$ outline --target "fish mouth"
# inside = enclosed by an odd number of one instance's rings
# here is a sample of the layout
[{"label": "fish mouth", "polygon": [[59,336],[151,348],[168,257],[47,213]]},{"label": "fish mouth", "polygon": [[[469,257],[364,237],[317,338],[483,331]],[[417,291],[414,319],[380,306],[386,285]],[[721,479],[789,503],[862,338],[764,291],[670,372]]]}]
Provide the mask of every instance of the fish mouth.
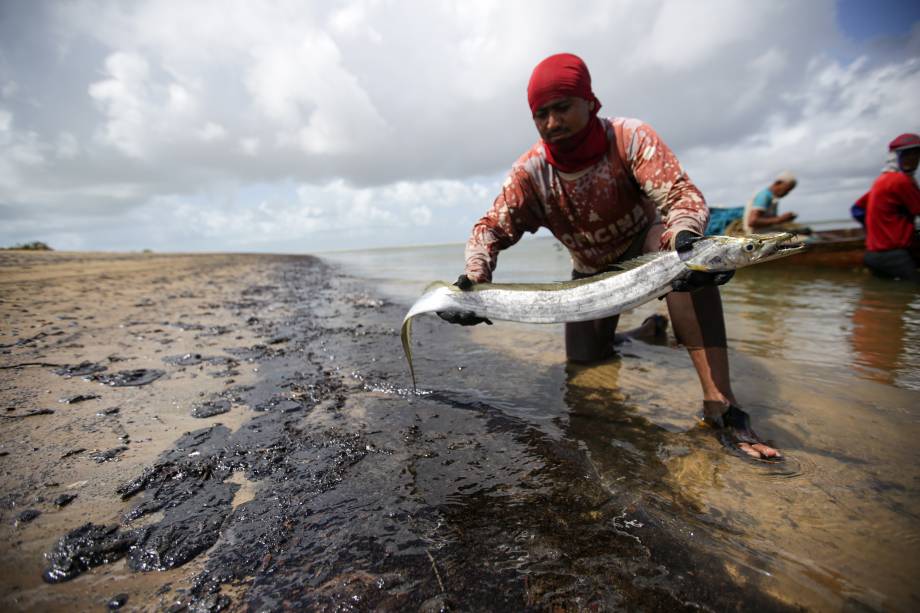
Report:
[{"label": "fish mouth", "polygon": [[757,263],[761,263],[787,257],[793,255],[804,252],[808,249],[808,245],[801,241],[795,240],[797,235],[793,233],[789,233],[784,232],[770,235],[765,235],[756,237],[761,244],[761,257],[756,258]]}]

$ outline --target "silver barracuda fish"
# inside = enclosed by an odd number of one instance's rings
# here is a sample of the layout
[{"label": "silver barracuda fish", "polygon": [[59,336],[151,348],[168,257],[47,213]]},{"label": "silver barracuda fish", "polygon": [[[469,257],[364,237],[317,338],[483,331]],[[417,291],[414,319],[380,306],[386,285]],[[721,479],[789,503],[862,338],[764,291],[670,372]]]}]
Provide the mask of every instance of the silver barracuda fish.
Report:
[{"label": "silver barracuda fish", "polygon": [[617,265],[617,269],[587,278],[567,282],[524,284],[477,284],[467,291],[442,281],[432,283],[412,306],[404,318],[401,330],[402,345],[409,365],[414,387],[416,383],[411,350],[411,320],[420,314],[437,312],[470,311],[479,317],[528,323],[557,323],[593,320],[618,314],[665,295],[672,290],[672,282],[695,271],[724,272],[782,258],[806,250],[806,244],[791,241],[795,235],[788,233],[773,233],[743,237],[713,236],[700,239],[693,244],[692,249],[679,254],[675,250],[651,253]]}]

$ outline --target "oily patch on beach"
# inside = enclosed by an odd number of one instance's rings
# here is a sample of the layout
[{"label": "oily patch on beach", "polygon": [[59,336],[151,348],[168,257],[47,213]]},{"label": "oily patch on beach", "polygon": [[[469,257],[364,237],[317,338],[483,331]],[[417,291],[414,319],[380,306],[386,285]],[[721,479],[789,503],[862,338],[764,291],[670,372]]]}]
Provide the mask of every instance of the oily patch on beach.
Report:
[{"label": "oily patch on beach", "polygon": [[[0,564],[8,603],[35,601],[36,605],[77,597],[73,589],[53,594],[40,588],[44,556],[56,538],[86,523],[105,525],[117,520],[124,507],[113,496],[115,487],[128,473],[139,472],[186,431],[202,425],[191,413],[201,400],[252,378],[251,368],[225,377],[211,377],[227,364],[169,365],[159,357],[202,349],[202,342],[180,328],[167,328],[160,322],[173,318],[236,327],[236,335],[221,345],[233,347],[255,342],[257,335],[233,314],[240,291],[237,286],[263,277],[258,256],[247,263],[234,256],[134,256],[49,253],[29,257],[4,253],[0,260],[0,308],[5,324],[0,334],[1,398],[9,416],[31,416],[6,425],[0,447],[3,472],[0,476],[0,537],[9,553]],[[26,506],[43,510],[38,520],[14,529],[6,520]],[[193,288],[204,283],[201,274],[211,281],[208,301],[197,298]],[[221,421],[234,429],[243,422],[242,412],[221,415]],[[218,353],[218,343],[209,343],[209,352]]]}]

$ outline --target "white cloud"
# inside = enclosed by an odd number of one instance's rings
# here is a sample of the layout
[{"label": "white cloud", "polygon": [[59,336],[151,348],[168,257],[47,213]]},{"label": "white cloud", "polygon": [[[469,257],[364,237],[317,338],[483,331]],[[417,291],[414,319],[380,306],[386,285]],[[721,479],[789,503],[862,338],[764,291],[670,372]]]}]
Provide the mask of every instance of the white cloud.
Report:
[{"label": "white cloud", "polygon": [[430,208],[426,206],[422,206],[420,207],[414,207],[410,212],[410,216],[414,221],[415,224],[419,226],[427,226],[431,224],[433,219],[433,214]]},{"label": "white cloud", "polygon": [[866,190],[884,162],[887,152],[886,143],[898,133],[918,129],[909,122],[916,116],[914,101],[920,94],[920,60],[913,58],[900,63],[873,67],[863,57],[848,64],[822,56],[809,64],[806,76],[812,87],[785,95],[786,106],[774,109],[765,128],[731,146],[691,148],[682,160],[713,204],[742,204],[758,186],[765,186],[775,174],[786,168],[793,169],[800,178],[798,189],[788,197],[783,206],[812,219],[846,218],[849,205]]},{"label": "white cloud", "polygon": [[148,82],[149,72],[147,61],[139,55],[131,53],[117,52],[110,55],[105,62],[107,79],[91,84],[88,89],[89,95],[100,105],[107,117],[107,121],[100,129],[98,137],[100,141],[115,147],[131,157],[144,157],[146,153],[146,145],[152,125],[149,119],[153,106],[149,100]]},{"label": "white cloud", "polygon": [[168,107],[171,112],[177,114],[186,114],[194,111],[196,105],[194,100],[187,89],[175,83],[171,83],[168,87]]},{"label": "white cloud", "polygon": [[10,80],[10,81],[5,82],[0,90],[0,97],[5,98],[11,98],[16,95],[19,90],[18,84],[14,81]]},{"label": "white cloud", "polygon": [[224,140],[227,135],[226,129],[221,125],[214,122],[208,121],[205,125],[198,130],[197,134],[200,139],[206,142],[211,142]]},{"label": "white cloud", "polygon": [[38,166],[43,164],[46,158],[44,152],[46,148],[40,139],[38,134],[31,131],[15,134],[11,145],[5,149],[5,154],[12,162],[21,166]]},{"label": "white cloud", "polygon": [[[116,148],[129,157],[148,160],[159,155],[172,155],[166,149],[183,147],[194,138],[195,131],[190,128],[199,122],[200,108],[199,102],[190,85],[179,83],[167,77],[159,79],[154,76],[155,67],[140,53],[119,51],[109,55],[105,60],[106,79],[89,84],[88,93],[104,114],[105,122],[99,126],[97,138],[102,144]],[[205,127],[205,140],[213,140],[221,126],[209,121]]]},{"label": "white cloud", "polygon": [[354,38],[365,38],[370,41],[376,43],[382,42],[383,38],[368,20],[368,6],[380,4],[376,2],[369,3],[362,0],[350,2],[334,11],[328,20],[330,29],[337,34]]},{"label": "white cloud", "polygon": [[80,152],[80,147],[75,135],[70,132],[61,132],[58,136],[55,148],[55,153],[58,158],[67,159],[74,159]]},{"label": "white cloud", "polygon": [[251,137],[240,139],[240,148],[243,153],[248,156],[254,156],[258,154],[260,149],[260,143],[259,139]]},{"label": "white cloud", "polygon": [[247,73],[245,83],[258,109],[278,123],[280,143],[289,145],[288,130],[296,130],[296,142],[305,152],[313,154],[341,154],[375,146],[387,135],[388,127],[354,76],[342,67],[340,51],[334,41],[324,33],[304,34],[295,46],[265,45],[251,50],[254,61]]},{"label": "white cloud", "polygon": [[[853,48],[836,29],[834,1],[786,2],[591,0],[567,4],[533,1],[400,2],[353,0],[348,3],[145,0],[128,4],[103,0],[78,0],[52,5],[50,22],[23,24],[22,35],[47,54],[44,64],[0,65],[0,206],[5,222],[0,242],[26,241],[63,218],[86,234],[88,246],[122,245],[131,232],[110,230],[156,220],[157,232],[137,238],[179,248],[271,248],[279,241],[317,240],[321,234],[398,242],[431,242],[431,236],[462,241],[470,225],[491,203],[505,171],[536,138],[526,105],[525,88],[533,64],[552,52],[573,51],[587,59],[604,114],[638,116],[655,126],[714,204],[740,203],[779,170],[789,167],[801,177],[799,188],[783,204],[812,218],[835,216],[870,182],[884,158],[884,144],[897,133],[918,130],[915,108],[920,86],[920,29],[884,48]],[[49,65],[67,78],[39,79]],[[9,37],[0,41],[1,57],[18,42]]]},{"label": "white cloud", "polygon": [[[371,188],[354,187],[339,179],[323,185],[308,184],[288,185],[266,197],[240,198],[236,186],[231,185],[196,196],[166,195],[153,198],[145,205],[130,211],[131,226],[117,238],[125,245],[142,245],[146,247],[188,242],[195,249],[209,249],[212,244],[232,244],[236,250],[307,251],[338,249],[348,246],[348,241],[360,236],[363,242],[372,241],[377,246],[388,244],[387,238],[410,227],[424,232],[425,242],[444,241],[446,234],[433,228],[446,213],[464,229],[469,228],[485,194],[492,188],[485,182],[429,181],[417,183],[402,182]],[[96,194],[100,197],[136,197],[135,186],[125,184],[119,193]],[[82,227],[101,222],[99,218],[81,220],[78,225]],[[48,240],[58,240],[61,235],[55,234]]]},{"label": "white cloud", "polygon": [[630,60],[641,66],[662,66],[672,69],[692,68],[717,58],[736,42],[752,37],[757,39],[763,28],[769,27],[769,22],[763,14],[771,10],[771,5],[738,2],[734,0],[697,0],[693,2],[672,2],[663,4],[655,17],[653,26],[646,35],[640,38]]}]

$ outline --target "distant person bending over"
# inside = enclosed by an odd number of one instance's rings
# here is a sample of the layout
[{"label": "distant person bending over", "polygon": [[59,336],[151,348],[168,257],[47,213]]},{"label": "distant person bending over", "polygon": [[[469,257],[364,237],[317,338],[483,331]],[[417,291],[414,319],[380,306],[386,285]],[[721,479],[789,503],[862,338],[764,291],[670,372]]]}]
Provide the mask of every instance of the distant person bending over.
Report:
[{"label": "distant person bending over", "polygon": [[791,172],[786,171],[780,174],[771,185],[756,193],[746,205],[742,220],[745,234],[762,233],[777,231],[792,231],[802,233],[810,233],[808,228],[792,223],[797,216],[795,212],[788,212],[778,215],[779,200],[789,194],[796,186],[797,180]]},{"label": "distant person bending over", "polygon": [[[465,272],[455,284],[462,289],[491,280],[499,252],[515,244],[526,233],[546,227],[567,247],[573,262],[573,278],[589,277],[640,254],[665,250],[686,251],[702,234],[709,216],[706,203],[673,154],[652,128],[638,119],[597,117],[601,105],[592,91],[589,71],[580,58],[571,54],[558,54],[545,59],[533,70],[526,93],[540,140],[516,161],[491,209],[474,226],[466,248]],[[676,336],[687,348],[702,386],[704,421],[718,430],[724,443],[755,458],[779,458],[779,452],[762,442],[752,430],[748,414],[741,410],[731,388],[722,305],[717,286],[731,278],[731,273],[694,273],[687,282],[680,281],[666,299]],[[567,358],[574,362],[592,362],[613,356],[613,342],[618,316],[564,325]],[[439,313],[444,320],[469,326],[485,321],[470,313]]]},{"label": "distant person bending over", "polygon": [[854,209],[863,209],[865,213],[866,242],[865,265],[875,274],[882,277],[920,282],[920,273],[916,270],[920,262],[920,242],[916,233],[915,219],[920,213],[920,189],[914,176],[920,161],[920,135],[905,133],[892,140],[889,144],[888,162],[870,190],[856,202]]}]

